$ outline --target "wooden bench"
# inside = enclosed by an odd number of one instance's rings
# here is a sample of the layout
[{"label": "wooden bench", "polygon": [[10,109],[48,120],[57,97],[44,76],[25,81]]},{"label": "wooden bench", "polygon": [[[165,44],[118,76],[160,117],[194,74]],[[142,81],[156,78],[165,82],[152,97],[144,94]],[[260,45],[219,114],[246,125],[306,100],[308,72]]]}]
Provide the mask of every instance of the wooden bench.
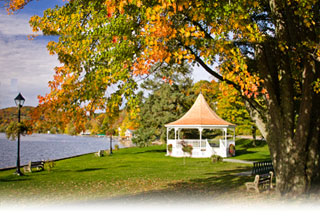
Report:
[{"label": "wooden bench", "polygon": [[33,162],[31,161],[27,164],[29,165],[24,166],[24,172],[32,172],[32,168],[37,168],[37,170],[44,170],[44,166],[45,162],[43,161],[39,161]]},{"label": "wooden bench", "polygon": [[100,150],[96,153],[94,154],[99,157],[100,157],[104,156],[104,150]]},{"label": "wooden bench", "polygon": [[256,177],[255,178],[253,182],[249,182],[245,183],[248,192],[250,189],[254,189],[255,191],[259,193],[260,192],[259,187],[260,186],[264,186],[262,187],[268,186],[268,189],[272,189],[273,187],[272,183],[274,174],[274,171],[273,166],[271,161],[265,161],[261,162],[254,162],[252,171],[252,175]]}]

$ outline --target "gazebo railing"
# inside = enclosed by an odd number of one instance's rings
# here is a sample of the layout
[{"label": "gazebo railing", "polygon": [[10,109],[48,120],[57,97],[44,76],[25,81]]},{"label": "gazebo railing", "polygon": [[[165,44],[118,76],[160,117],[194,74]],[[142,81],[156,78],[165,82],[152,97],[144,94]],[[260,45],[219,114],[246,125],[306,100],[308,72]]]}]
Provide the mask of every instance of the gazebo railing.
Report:
[{"label": "gazebo railing", "polygon": [[168,145],[172,144],[172,153],[170,153],[170,155],[179,156],[186,156],[186,152],[185,154],[182,149],[183,145],[192,145],[193,148],[192,153],[193,157],[202,157],[198,155],[203,155],[210,156],[213,154],[217,154],[221,156],[226,157],[228,156],[228,146],[231,144],[235,145],[235,141],[231,140],[220,139],[216,140],[216,139],[209,140],[205,139],[206,140],[201,140],[201,148],[200,145],[200,140],[192,140],[188,139],[180,140],[169,139],[167,143]]},{"label": "gazebo railing", "polygon": [[174,148],[178,149],[182,149],[182,146],[185,145],[190,145],[195,149],[197,149],[201,147],[201,149],[206,149],[208,141],[206,140],[201,140],[201,145],[200,144],[200,140],[193,140],[189,139],[179,140],[169,139],[167,142],[169,146],[170,143],[173,147]]},{"label": "gazebo railing", "polygon": [[183,152],[182,148],[184,144],[185,145],[190,145],[193,147],[192,154],[193,157],[210,157],[212,153],[212,147],[211,147],[206,139],[204,140],[194,140],[187,139],[181,140],[174,140],[170,139],[167,141],[168,145],[172,145],[172,153],[171,151],[170,155],[181,157],[184,156],[188,156],[188,153]]},{"label": "gazebo railing", "polygon": [[206,148],[206,140],[202,140],[200,145],[200,140],[191,140],[185,139],[187,140],[177,140],[176,148],[182,148],[183,145],[190,145],[194,148]]}]

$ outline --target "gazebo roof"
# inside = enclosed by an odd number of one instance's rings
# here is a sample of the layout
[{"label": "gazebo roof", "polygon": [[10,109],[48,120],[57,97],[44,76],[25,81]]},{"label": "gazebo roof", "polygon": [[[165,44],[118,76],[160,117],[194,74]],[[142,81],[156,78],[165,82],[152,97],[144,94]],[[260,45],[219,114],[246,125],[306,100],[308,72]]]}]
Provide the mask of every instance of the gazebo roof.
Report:
[{"label": "gazebo roof", "polygon": [[188,112],[179,119],[175,121],[165,125],[167,127],[172,127],[191,126],[191,127],[198,126],[218,126],[229,127],[233,127],[237,126],[220,118],[210,107],[206,101],[203,95],[200,93],[195,102]]}]

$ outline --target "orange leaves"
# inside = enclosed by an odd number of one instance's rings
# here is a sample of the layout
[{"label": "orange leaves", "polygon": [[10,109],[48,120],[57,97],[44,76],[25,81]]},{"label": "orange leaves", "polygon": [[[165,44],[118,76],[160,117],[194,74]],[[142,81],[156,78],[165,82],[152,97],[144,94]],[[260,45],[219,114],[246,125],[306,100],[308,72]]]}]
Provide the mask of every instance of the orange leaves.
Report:
[{"label": "orange leaves", "polygon": [[163,76],[162,79],[165,83],[169,83],[171,86],[173,84],[173,80],[169,77],[167,77]]},{"label": "orange leaves", "polygon": [[250,72],[248,69],[245,58],[237,54],[241,52],[233,50],[226,52],[228,60],[226,59],[220,67],[220,72],[223,73],[223,78],[233,82],[239,86],[243,95],[247,96],[248,98],[255,97],[261,94],[266,95],[267,91],[260,85],[263,85],[263,80],[259,78],[258,74],[254,72]]},{"label": "orange leaves", "polygon": [[112,43],[117,43],[118,37],[117,36],[113,36],[112,39]]},{"label": "orange leaves", "polygon": [[44,96],[38,96],[39,101],[39,105],[33,116],[33,121],[38,129],[43,128],[41,129],[49,130],[53,127],[59,128],[62,132],[71,121],[77,133],[81,132],[85,128],[86,116],[86,112],[85,108],[74,103],[75,95],[77,95],[74,90],[74,86],[76,78],[75,75],[64,73],[68,69],[65,67],[56,67],[56,73],[53,81],[49,82],[52,91]]},{"label": "orange leaves", "polygon": [[10,0],[9,2],[5,4],[6,9],[9,14],[14,12],[20,9],[23,9],[25,5],[29,3],[29,2],[33,0]]}]

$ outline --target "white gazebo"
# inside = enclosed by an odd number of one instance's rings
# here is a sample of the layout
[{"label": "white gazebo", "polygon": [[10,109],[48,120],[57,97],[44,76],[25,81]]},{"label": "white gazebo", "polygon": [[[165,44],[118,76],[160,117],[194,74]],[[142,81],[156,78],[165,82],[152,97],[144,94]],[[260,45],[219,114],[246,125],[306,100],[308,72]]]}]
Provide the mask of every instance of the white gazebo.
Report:
[{"label": "white gazebo", "polygon": [[[220,118],[210,107],[201,93],[200,93],[195,102],[188,112],[178,120],[165,125],[167,128],[167,155],[175,157],[184,157],[190,154],[183,152],[182,145],[192,145],[193,149],[192,152],[191,157],[199,158],[203,158],[210,157],[213,155],[218,155],[224,157],[233,156],[235,152],[231,156],[229,149],[231,145],[235,146],[235,127],[237,126]],[[199,139],[195,140],[187,139],[181,139],[180,132],[183,129],[197,129],[199,132]],[[222,131],[221,136],[215,139],[210,140],[202,138],[202,134],[204,129],[218,129]],[[169,139],[169,134],[172,129],[174,129],[174,139]],[[172,149],[170,152],[168,149],[169,144]],[[228,130],[232,135],[228,134]]]}]

